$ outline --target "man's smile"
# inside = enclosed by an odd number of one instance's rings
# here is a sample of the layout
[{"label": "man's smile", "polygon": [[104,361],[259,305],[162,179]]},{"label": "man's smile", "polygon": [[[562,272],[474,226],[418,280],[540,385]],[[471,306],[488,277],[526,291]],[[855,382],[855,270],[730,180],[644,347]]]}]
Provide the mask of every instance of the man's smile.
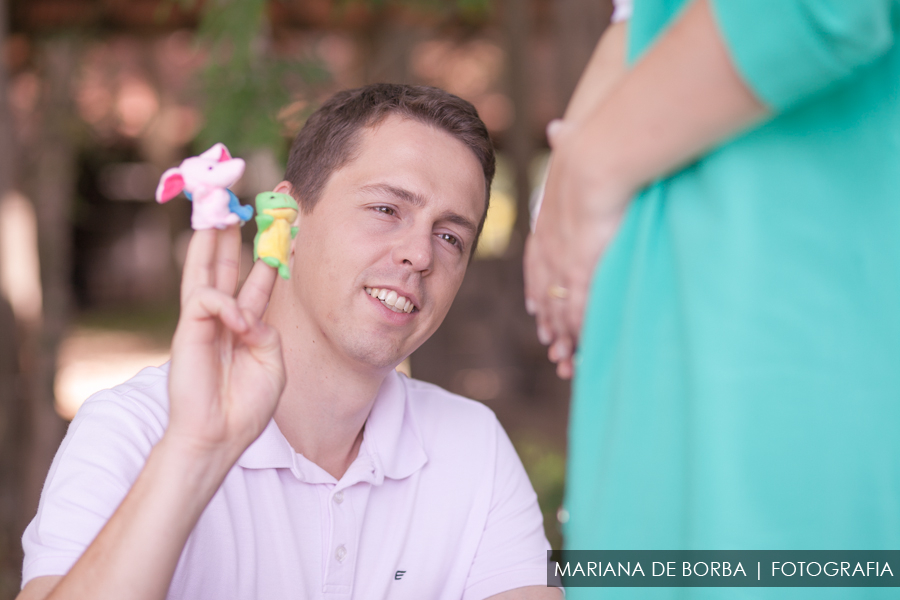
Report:
[{"label": "man's smile", "polygon": [[399,294],[396,291],[385,288],[374,288],[366,287],[365,290],[369,295],[380,300],[384,306],[393,311],[399,313],[410,313],[417,309],[413,301],[405,296]]}]

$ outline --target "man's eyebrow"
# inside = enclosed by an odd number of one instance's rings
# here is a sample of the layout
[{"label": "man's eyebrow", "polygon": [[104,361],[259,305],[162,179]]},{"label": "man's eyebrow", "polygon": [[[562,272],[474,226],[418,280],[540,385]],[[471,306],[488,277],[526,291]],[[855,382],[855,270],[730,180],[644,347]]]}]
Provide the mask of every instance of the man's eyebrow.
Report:
[{"label": "man's eyebrow", "polygon": [[361,187],[361,191],[369,193],[374,193],[382,195],[390,195],[416,206],[423,206],[426,200],[420,195],[406,189],[383,183],[377,184],[371,184]]},{"label": "man's eyebrow", "polygon": [[451,222],[462,227],[474,236],[477,234],[477,226],[470,220],[463,216],[453,212],[447,211],[441,215],[441,220]]},{"label": "man's eyebrow", "polygon": [[[360,190],[367,193],[373,193],[381,195],[390,195],[415,206],[420,207],[426,204],[426,200],[422,196],[406,189],[385,183],[364,185]],[[477,225],[467,218],[459,214],[452,211],[446,211],[440,216],[440,220],[447,221],[458,225],[466,229],[474,236],[477,232]]]}]

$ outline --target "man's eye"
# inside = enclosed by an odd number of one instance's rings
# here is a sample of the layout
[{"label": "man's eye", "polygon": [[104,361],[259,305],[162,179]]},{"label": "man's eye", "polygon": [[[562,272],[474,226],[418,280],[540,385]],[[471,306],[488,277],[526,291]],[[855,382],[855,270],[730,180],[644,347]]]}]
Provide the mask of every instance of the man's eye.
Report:
[{"label": "man's eye", "polygon": [[395,214],[395,210],[393,208],[385,206],[379,206],[374,209],[382,213],[387,215],[392,216]]},{"label": "man's eye", "polygon": [[453,245],[459,246],[460,244],[459,239],[454,236],[450,234],[443,233],[439,234],[439,238],[444,240]]}]

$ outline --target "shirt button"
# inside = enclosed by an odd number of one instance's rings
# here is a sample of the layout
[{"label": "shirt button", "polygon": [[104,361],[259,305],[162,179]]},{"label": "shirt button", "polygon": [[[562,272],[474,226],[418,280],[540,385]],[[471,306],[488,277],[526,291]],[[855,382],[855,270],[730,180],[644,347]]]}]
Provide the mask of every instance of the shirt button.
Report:
[{"label": "shirt button", "polygon": [[339,561],[337,562],[342,562],[346,556],[347,551],[344,545],[341,545],[337,547],[335,554],[335,558]]},{"label": "shirt button", "polygon": [[333,497],[334,502],[338,504],[342,504],[344,497],[343,490],[336,492]]}]

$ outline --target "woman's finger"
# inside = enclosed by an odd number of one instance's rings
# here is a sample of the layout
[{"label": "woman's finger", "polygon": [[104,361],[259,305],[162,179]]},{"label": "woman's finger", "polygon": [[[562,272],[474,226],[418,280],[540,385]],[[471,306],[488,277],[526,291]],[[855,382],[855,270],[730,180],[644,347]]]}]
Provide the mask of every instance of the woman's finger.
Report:
[{"label": "woman's finger", "polygon": [[556,339],[550,347],[548,351],[548,357],[552,362],[557,363],[571,358],[573,345],[571,339],[565,336]]},{"label": "woman's finger", "polygon": [[566,301],[558,298],[552,298],[548,304],[548,310],[545,316],[549,323],[550,331],[553,341],[551,348],[552,358],[553,362],[558,362],[566,359],[570,357],[573,350],[573,343],[566,322],[565,305]]},{"label": "woman's finger", "polygon": [[267,306],[279,272],[261,261],[257,261],[253,266],[238,295],[237,302],[241,308],[248,311],[257,318],[261,318]]},{"label": "woman's finger", "polygon": [[548,351],[548,356],[549,360],[557,365],[557,375],[563,379],[569,379],[572,375],[572,368],[574,353],[574,346],[570,339],[566,338],[562,338],[555,341]]},{"label": "woman's finger", "polygon": [[240,225],[235,224],[218,231],[215,259],[214,274],[215,288],[229,295],[234,295],[238,283],[240,271],[241,238]]},{"label": "woman's finger", "polygon": [[571,379],[574,375],[574,363],[573,358],[570,358],[559,362],[558,361],[556,371],[559,378],[567,380]]},{"label": "woman's finger", "polygon": [[197,288],[213,285],[215,275],[213,269],[213,262],[215,258],[217,238],[216,230],[200,230],[193,233],[189,243],[183,270],[180,299],[183,307]]},{"label": "woman's finger", "polygon": [[[539,315],[545,315],[547,311],[546,303],[548,299],[545,293],[548,283],[545,260],[541,252],[536,234],[531,234],[527,239],[523,264],[524,274],[526,311],[536,318],[539,329],[539,337],[544,345],[548,344],[549,330],[549,324],[543,322]],[[541,335],[541,327],[547,331],[547,335]]]}]

